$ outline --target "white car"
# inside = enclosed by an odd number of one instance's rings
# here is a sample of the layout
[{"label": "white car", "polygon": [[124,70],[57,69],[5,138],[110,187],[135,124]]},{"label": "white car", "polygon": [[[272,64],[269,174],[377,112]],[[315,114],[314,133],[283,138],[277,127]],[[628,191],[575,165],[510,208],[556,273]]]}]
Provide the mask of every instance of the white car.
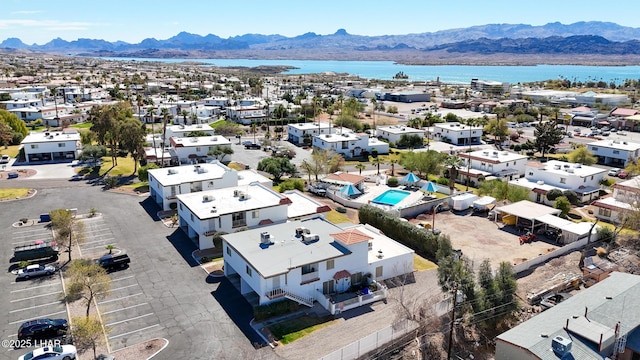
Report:
[{"label": "white car", "polygon": [[622,170],[618,168],[613,168],[609,170],[607,175],[610,176],[614,176],[612,177],[618,176],[621,172]]},{"label": "white car", "polygon": [[71,345],[62,345],[60,346],[49,346],[41,348],[36,349],[19,357],[19,360],[69,360],[76,359],[77,350],[75,346]]},{"label": "white car", "polygon": [[33,264],[35,265],[30,265],[25,268],[17,270],[17,279],[23,279],[27,280],[30,278],[42,276],[47,276],[51,275],[57,271],[55,267],[47,265],[41,265]]},{"label": "white car", "polygon": [[11,157],[8,155],[2,155],[0,158],[0,164],[5,164],[10,162]]}]

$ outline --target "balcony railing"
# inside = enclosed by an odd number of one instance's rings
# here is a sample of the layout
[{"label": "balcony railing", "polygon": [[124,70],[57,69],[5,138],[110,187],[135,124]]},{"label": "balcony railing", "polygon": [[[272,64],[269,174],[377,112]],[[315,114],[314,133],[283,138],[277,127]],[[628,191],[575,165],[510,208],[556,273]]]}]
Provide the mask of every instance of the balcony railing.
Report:
[{"label": "balcony railing", "polygon": [[204,232],[204,236],[212,236],[218,231],[214,229],[210,230]]},{"label": "balcony railing", "polygon": [[304,274],[301,275],[301,285],[309,283],[315,281],[319,280],[319,271],[313,271],[315,272],[311,272]]},{"label": "balcony railing", "polygon": [[242,227],[246,226],[246,220],[242,219],[244,220],[236,220],[232,221],[232,226],[233,228]]}]

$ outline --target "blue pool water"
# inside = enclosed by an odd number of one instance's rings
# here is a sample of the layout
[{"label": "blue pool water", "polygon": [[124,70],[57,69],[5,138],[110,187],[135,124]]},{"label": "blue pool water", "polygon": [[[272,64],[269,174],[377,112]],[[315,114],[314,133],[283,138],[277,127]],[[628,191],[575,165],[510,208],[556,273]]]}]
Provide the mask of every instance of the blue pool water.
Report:
[{"label": "blue pool water", "polygon": [[392,206],[396,205],[409,195],[410,193],[406,191],[396,190],[387,190],[372,200],[373,203]]}]

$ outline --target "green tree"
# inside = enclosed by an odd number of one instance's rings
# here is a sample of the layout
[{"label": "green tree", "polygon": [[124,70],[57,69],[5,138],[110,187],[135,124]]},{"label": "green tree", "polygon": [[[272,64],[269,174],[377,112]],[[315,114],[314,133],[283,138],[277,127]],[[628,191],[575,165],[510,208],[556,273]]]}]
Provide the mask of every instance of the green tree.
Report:
[{"label": "green tree", "polygon": [[270,174],[274,177],[274,182],[278,183],[285,174],[294,175],[297,171],[295,165],[291,163],[289,159],[280,157],[281,158],[266,158],[260,161],[258,165],[257,170],[266,172]]},{"label": "green tree", "polygon": [[563,195],[562,191],[558,189],[551,189],[551,190],[547,192],[546,197],[548,201],[555,201],[555,200]]},{"label": "green tree", "polygon": [[568,158],[570,162],[575,163],[579,163],[585,165],[591,165],[597,163],[597,158],[590,152],[586,146],[580,145],[573,151],[568,154]]},{"label": "green tree", "polygon": [[94,141],[96,141],[96,135],[93,131],[89,130],[87,131],[81,131],[80,134],[81,140],[81,144],[84,146],[93,144]]},{"label": "green tree", "polygon": [[144,148],[146,133],[144,126],[140,121],[134,118],[124,118],[119,121],[118,125],[120,128],[118,132],[119,134],[120,148],[128,152],[134,161],[134,165],[133,174],[137,173],[138,163],[145,156]]},{"label": "green tree", "polygon": [[539,123],[535,126],[534,135],[536,137],[535,144],[537,150],[541,152],[541,156],[544,157],[545,153],[559,143],[563,138],[562,130],[558,128],[554,121],[546,121],[548,122]]},{"label": "green tree", "polygon": [[105,339],[105,333],[109,332],[109,328],[104,328],[99,320],[92,317],[84,317],[81,316],[77,317],[73,317],[71,323],[73,324],[72,331],[72,336],[74,340],[74,345],[79,349],[84,350],[93,349],[93,358],[96,359],[96,348],[104,343]]},{"label": "green tree", "polygon": [[230,155],[234,153],[234,151],[231,147],[227,146],[215,145],[212,149],[208,151],[207,155],[212,156],[217,160],[218,160],[222,162],[225,157],[225,156]]},{"label": "green tree", "polygon": [[507,135],[509,134],[509,130],[506,119],[494,118],[490,119],[484,129],[484,133],[485,132],[493,136],[496,142],[506,139]]},{"label": "green tree", "polygon": [[148,180],[148,170],[158,168],[158,164],[153,163],[140,167],[138,170],[138,179],[143,182],[149,181]]},{"label": "green tree", "polygon": [[561,212],[560,216],[564,218],[565,218],[571,209],[571,204],[568,198],[564,196],[559,196],[561,197],[556,198],[553,207],[557,209],[561,210]]},{"label": "green tree", "polygon": [[25,122],[17,117],[16,115],[6,110],[0,109],[0,122],[2,122],[9,126],[15,133],[20,133],[24,137],[28,135],[28,130]]},{"label": "green tree", "polygon": [[429,150],[425,152],[408,152],[403,154],[401,161],[401,163],[406,170],[413,172],[417,172],[418,176],[426,178],[431,174],[438,174],[442,171],[444,160],[447,156],[446,154],[433,150]]},{"label": "green tree", "polygon": [[50,212],[51,226],[55,234],[55,238],[59,240],[63,245],[68,253],[68,262],[71,262],[72,258],[72,250],[74,245],[82,243],[85,239],[84,224],[74,217],[70,210],[63,209],[55,209]]},{"label": "green tree", "polygon": [[13,138],[13,131],[10,126],[4,123],[5,122],[0,122],[0,143],[5,146],[4,147],[6,150],[11,143]]},{"label": "green tree", "polygon": [[509,186],[507,182],[497,179],[492,180],[482,181],[478,190],[478,194],[482,196],[487,195],[496,198],[496,200],[501,201],[507,199],[512,202],[516,202],[529,199],[530,190],[524,187],[516,186]]},{"label": "green tree", "polygon": [[89,317],[91,306],[94,300],[99,300],[108,296],[111,289],[111,279],[108,275],[105,269],[93,261],[84,259],[77,259],[70,263],[68,274],[70,279],[69,292],[68,297],[75,298],[79,297],[85,299],[86,313],[86,317]]},{"label": "green tree", "polygon": [[400,147],[405,147],[413,149],[414,148],[421,147],[423,144],[423,138],[417,135],[409,135],[403,134],[400,139],[395,146]]},{"label": "green tree", "polygon": [[185,136],[190,137],[203,137],[210,136],[209,134],[201,130],[196,130],[198,131],[192,131],[190,132]]}]

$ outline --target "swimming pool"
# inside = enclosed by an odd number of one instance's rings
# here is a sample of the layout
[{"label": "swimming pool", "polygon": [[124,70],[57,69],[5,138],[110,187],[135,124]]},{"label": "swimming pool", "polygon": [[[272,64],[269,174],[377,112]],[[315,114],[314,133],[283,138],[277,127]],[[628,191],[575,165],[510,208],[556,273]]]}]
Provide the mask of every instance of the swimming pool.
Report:
[{"label": "swimming pool", "polygon": [[372,200],[373,203],[391,206],[395,206],[408,196],[410,195],[410,192],[398,190],[387,190]]}]

